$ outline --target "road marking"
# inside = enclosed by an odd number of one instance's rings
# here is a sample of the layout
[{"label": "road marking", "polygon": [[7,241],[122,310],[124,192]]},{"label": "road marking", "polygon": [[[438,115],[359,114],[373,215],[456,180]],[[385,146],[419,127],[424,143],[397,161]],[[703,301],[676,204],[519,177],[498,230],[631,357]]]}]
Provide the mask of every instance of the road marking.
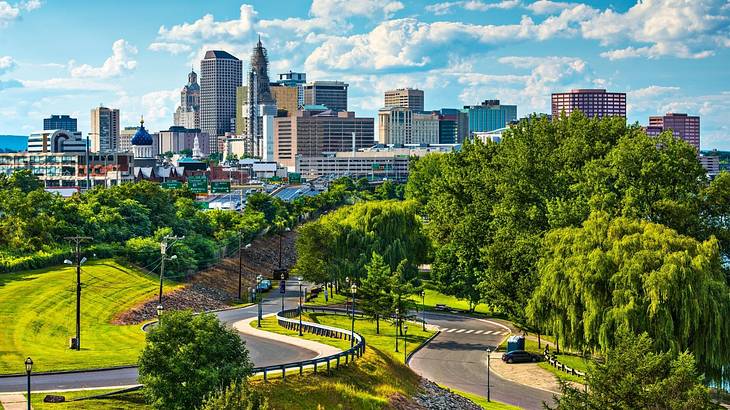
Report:
[{"label": "road marking", "polygon": [[508,335],[511,333],[509,332],[503,332],[502,335]]},{"label": "road marking", "polygon": [[488,335],[492,333],[493,332],[489,330],[485,330],[484,333],[484,335]]},{"label": "road marking", "polygon": [[483,330],[479,330],[474,333],[476,334],[480,334],[484,331]]},{"label": "road marking", "polygon": [[445,331],[449,333],[456,331],[454,330],[458,330],[453,328]]},{"label": "road marking", "polygon": [[465,331],[465,329],[460,329],[455,333],[461,333]]},{"label": "road marking", "polygon": [[467,334],[474,332],[474,330],[472,329],[469,330],[464,333]]}]

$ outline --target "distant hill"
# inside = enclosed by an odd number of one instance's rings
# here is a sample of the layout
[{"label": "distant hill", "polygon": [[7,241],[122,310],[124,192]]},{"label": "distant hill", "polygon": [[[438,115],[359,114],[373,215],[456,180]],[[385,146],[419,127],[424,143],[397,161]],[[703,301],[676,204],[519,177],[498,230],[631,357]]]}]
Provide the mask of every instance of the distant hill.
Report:
[{"label": "distant hill", "polygon": [[0,135],[0,152],[14,152],[23,151],[27,149],[28,136],[4,135]]}]

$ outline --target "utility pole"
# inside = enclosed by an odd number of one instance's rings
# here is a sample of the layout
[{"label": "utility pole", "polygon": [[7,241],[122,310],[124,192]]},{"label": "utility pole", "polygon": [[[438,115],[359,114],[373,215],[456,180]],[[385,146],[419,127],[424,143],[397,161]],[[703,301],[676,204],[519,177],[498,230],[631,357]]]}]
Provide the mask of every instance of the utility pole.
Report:
[{"label": "utility pole", "polygon": [[76,269],[76,332],[75,349],[80,352],[80,308],[81,294],[80,267],[82,263],[80,253],[80,243],[92,239],[91,237],[76,236],[72,237],[65,237],[65,239],[75,243]]},{"label": "utility pole", "polygon": [[[184,239],[184,236],[180,237],[168,235],[166,235],[163,239],[160,246],[161,254],[161,264],[160,279],[159,290],[158,305],[161,306],[162,305],[163,285],[165,262],[167,260],[173,260],[177,258],[177,255],[174,255],[168,258],[166,253],[168,246],[168,241],[171,240],[175,241],[179,240]],[[173,242],[170,246],[171,246],[175,243]]]}]

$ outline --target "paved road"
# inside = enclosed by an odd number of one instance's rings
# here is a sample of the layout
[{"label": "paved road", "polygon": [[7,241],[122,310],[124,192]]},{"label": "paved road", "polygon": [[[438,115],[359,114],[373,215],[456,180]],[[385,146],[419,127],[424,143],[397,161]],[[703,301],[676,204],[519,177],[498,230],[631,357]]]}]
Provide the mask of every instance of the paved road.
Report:
[{"label": "paved road", "polygon": [[[137,381],[137,368],[125,368],[96,371],[46,375],[36,375],[32,377],[33,389],[37,391],[55,391],[69,389],[136,385]],[[246,342],[252,362],[258,367],[267,366],[308,359],[316,357],[317,353],[307,349],[268,339],[261,338],[249,335],[240,335]],[[217,312],[217,316],[225,323],[230,325],[234,322],[256,316],[257,306],[253,306],[246,308]],[[25,376],[18,377],[0,377],[0,393],[25,391],[27,381]],[[263,315],[281,310],[281,299],[277,287],[269,292],[262,305]],[[294,282],[289,282],[285,296],[285,308],[297,307],[298,299],[298,289],[295,290]]]},{"label": "paved road", "polygon": [[[426,315],[427,323],[433,324],[444,330],[426,346],[414,355],[410,362],[410,367],[419,374],[437,383],[459,390],[486,397],[487,388],[486,348],[495,349],[505,336],[506,328],[480,320],[466,317],[444,314],[431,313]],[[552,393],[524,386],[501,378],[491,373],[491,399],[528,409],[542,409],[543,400],[552,404]]]}]

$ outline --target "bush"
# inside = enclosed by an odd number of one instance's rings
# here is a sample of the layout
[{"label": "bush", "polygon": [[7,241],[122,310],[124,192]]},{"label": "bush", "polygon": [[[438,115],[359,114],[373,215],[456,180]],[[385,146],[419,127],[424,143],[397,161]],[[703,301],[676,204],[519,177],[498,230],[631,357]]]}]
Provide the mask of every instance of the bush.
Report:
[{"label": "bush", "polygon": [[218,390],[208,397],[200,408],[200,410],[266,410],[269,408],[267,399],[259,393],[250,389],[246,383],[240,382],[235,382],[225,388]]},{"label": "bush", "polygon": [[163,314],[159,325],[147,334],[147,344],[139,359],[139,380],[144,386],[145,394],[152,405],[158,409],[192,409],[201,405],[205,397],[211,394],[221,386],[228,386],[232,383],[244,381],[250,374],[252,367],[245,344],[236,332],[227,328],[212,314],[195,315],[190,311],[171,311]]}]

